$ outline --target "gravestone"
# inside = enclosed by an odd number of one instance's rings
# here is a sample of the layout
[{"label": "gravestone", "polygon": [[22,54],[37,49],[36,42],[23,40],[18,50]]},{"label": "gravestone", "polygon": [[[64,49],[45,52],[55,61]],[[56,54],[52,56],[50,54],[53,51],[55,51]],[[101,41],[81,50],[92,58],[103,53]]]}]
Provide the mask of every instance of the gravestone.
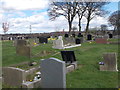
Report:
[{"label": "gravestone", "polygon": [[64,45],[66,46],[75,45],[75,38],[73,37],[67,37],[69,38],[65,38],[64,41]]},{"label": "gravestone", "polygon": [[109,38],[113,38],[113,35],[111,34],[109,34]]},{"label": "gravestone", "polygon": [[17,40],[15,41],[18,47],[19,46],[26,46],[27,44],[28,43],[24,40]]},{"label": "gravestone", "polygon": [[39,37],[39,43],[48,43],[48,39],[44,37]]},{"label": "gravestone", "polygon": [[108,43],[106,38],[96,38],[95,41],[96,43],[101,44],[107,44]]},{"label": "gravestone", "polygon": [[58,39],[61,40],[62,40],[62,36],[58,36]]},{"label": "gravestone", "polygon": [[76,35],[75,34],[71,34],[73,35],[71,36],[75,38]]},{"label": "gravestone", "polygon": [[81,44],[81,40],[77,38],[75,43],[77,44]]},{"label": "gravestone", "polygon": [[78,37],[81,37],[81,33],[80,34],[79,32]]},{"label": "gravestone", "polygon": [[44,88],[66,88],[66,71],[65,62],[57,59],[55,58],[48,58],[50,59],[42,60],[41,62],[41,66],[40,64],[41,68],[41,87]]},{"label": "gravestone", "polygon": [[90,34],[87,35],[87,40],[92,40],[92,35]]},{"label": "gravestone", "polygon": [[26,56],[30,58],[30,47],[26,46],[17,46],[16,48],[16,52],[17,54],[22,56]]},{"label": "gravestone", "polygon": [[68,38],[70,36],[67,34],[65,34],[65,38]]},{"label": "gravestone", "polygon": [[3,68],[3,73],[4,83],[8,85],[18,87],[16,86],[21,87],[22,83],[26,81],[25,75],[25,71],[21,69],[12,67],[5,67],[7,68]]},{"label": "gravestone", "polygon": [[74,51],[61,51],[61,54],[64,62],[65,61],[67,63],[71,63],[76,61],[76,60],[75,56]]},{"label": "gravestone", "polygon": [[63,44],[63,40],[59,39],[58,40],[54,40],[53,43],[53,48],[59,49],[63,49],[64,48]]},{"label": "gravestone", "polygon": [[110,37],[108,36],[110,35],[106,34],[102,37],[108,39]]},{"label": "gravestone", "polygon": [[39,39],[37,38],[35,38],[35,43],[39,44]]},{"label": "gravestone", "polygon": [[102,67],[104,67],[100,70],[102,71],[118,71],[117,68],[117,58],[116,53],[105,53],[104,55],[103,53],[104,62],[103,60],[104,64]]}]

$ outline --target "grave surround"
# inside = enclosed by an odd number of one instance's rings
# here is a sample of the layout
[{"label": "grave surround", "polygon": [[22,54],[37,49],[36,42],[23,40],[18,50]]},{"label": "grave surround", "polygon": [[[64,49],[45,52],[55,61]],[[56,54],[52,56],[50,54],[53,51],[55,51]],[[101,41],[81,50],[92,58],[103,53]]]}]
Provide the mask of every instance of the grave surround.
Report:
[{"label": "grave surround", "polygon": [[116,53],[104,53],[103,56],[104,62],[103,60],[104,64],[105,65],[100,65],[100,71],[118,71],[117,66],[117,57]]}]

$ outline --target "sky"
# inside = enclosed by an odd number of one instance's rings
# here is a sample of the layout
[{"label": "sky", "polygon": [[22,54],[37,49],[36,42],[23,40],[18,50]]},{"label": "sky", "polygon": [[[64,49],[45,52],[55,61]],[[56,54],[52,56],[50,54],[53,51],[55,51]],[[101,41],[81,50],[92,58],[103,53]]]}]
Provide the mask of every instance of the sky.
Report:
[{"label": "sky", "polygon": [[[49,16],[48,15],[47,10],[49,7],[49,0],[0,0],[0,34],[3,34],[2,23],[4,22],[8,22],[9,24],[9,30],[7,32],[8,34],[13,33],[30,33],[30,24],[31,26],[31,32],[34,33],[45,33],[49,32],[62,31],[64,29],[66,31],[68,31],[68,23],[66,19],[62,16],[61,16],[54,21],[49,20]],[[100,27],[101,24],[105,24],[108,25],[108,21],[107,20],[110,14],[117,10],[118,10],[118,0],[114,1],[116,2],[111,2],[111,3],[104,6],[104,9],[109,11],[109,14],[107,16],[103,17],[98,17],[98,16],[93,19],[90,23],[90,28],[99,27]],[[82,20],[82,32],[85,28],[86,24],[86,20],[84,17]],[[76,17],[73,22],[73,26],[74,26],[78,27],[78,18]],[[109,29],[112,29],[112,27],[109,27]]]}]

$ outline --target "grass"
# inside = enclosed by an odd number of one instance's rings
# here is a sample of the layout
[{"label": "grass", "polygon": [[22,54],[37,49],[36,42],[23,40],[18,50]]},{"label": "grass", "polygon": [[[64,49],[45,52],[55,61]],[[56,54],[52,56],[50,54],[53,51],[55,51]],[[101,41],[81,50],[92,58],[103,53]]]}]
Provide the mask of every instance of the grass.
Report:
[{"label": "grass", "polygon": [[[116,44],[97,44],[94,42],[91,43],[87,42],[85,43],[83,43],[82,46],[68,49],[64,49],[67,50],[73,50],[75,53],[76,58],[78,62],[78,69],[73,72],[67,74],[67,88],[114,88],[118,87],[118,72],[103,71],[99,71],[99,67],[98,62],[103,60],[102,55],[107,52],[116,52],[118,55],[118,63],[120,62],[120,60],[119,62],[120,57],[118,53],[118,45]],[[58,59],[62,60],[62,58],[59,52],[62,50],[54,49],[52,47],[52,43],[46,44],[42,44],[38,46],[32,48],[32,54],[33,56],[45,50],[45,51],[50,52],[49,54],[42,56],[32,57],[30,61],[29,58],[22,56],[20,56],[16,55],[15,48],[16,47],[12,46],[12,41],[5,41],[7,42],[3,42],[2,53],[3,62],[3,66],[9,66],[20,63],[32,61],[31,60],[38,62],[40,62],[40,59],[44,59],[52,57],[58,58]],[[112,39],[108,41],[117,41],[116,39]],[[119,64],[118,65],[119,67]],[[120,84],[119,85],[120,87]]]}]

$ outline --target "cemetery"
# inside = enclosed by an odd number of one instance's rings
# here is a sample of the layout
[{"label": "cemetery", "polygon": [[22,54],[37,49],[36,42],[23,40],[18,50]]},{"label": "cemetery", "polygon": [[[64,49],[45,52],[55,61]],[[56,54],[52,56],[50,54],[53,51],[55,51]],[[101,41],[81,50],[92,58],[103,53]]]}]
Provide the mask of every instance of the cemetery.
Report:
[{"label": "cemetery", "polygon": [[24,2],[20,0],[16,1],[16,0],[9,2],[9,0],[2,0],[0,3],[1,7],[0,12],[0,19],[1,23],[0,24],[2,26],[0,32],[0,61],[1,59],[0,68],[0,89],[34,89],[67,89],[72,88],[97,90],[102,89],[107,89],[116,90],[120,89],[120,52],[119,48],[120,40],[119,34],[120,36],[120,10],[117,9],[120,5],[120,2],[107,1],[103,1],[79,0],[46,0],[28,0]]},{"label": "cemetery", "polygon": [[[80,41],[76,43],[77,40],[71,40],[71,36],[69,42],[69,38],[67,38],[68,42],[64,36],[58,36],[58,39],[52,38],[54,39],[50,38],[46,39],[41,37],[36,40],[36,38],[32,40],[30,39],[6,41],[2,41],[2,59],[3,57],[2,66],[2,83],[3,81],[2,87],[5,88],[115,88],[119,87],[118,84],[119,59],[118,50],[118,44],[114,44],[106,43],[107,42],[118,42],[118,39],[111,38],[105,39],[107,38],[100,38],[100,37],[95,40],[90,36],[89,34],[88,39],[84,40],[80,37]],[[61,44],[61,39],[63,39],[62,41],[65,45],[70,44],[67,46],[74,45],[80,45],[76,47],[64,48],[53,48],[54,46],[55,41],[58,40],[57,43]],[[37,43],[36,47],[33,43]],[[82,40],[84,41],[82,43],[81,40]]]}]

